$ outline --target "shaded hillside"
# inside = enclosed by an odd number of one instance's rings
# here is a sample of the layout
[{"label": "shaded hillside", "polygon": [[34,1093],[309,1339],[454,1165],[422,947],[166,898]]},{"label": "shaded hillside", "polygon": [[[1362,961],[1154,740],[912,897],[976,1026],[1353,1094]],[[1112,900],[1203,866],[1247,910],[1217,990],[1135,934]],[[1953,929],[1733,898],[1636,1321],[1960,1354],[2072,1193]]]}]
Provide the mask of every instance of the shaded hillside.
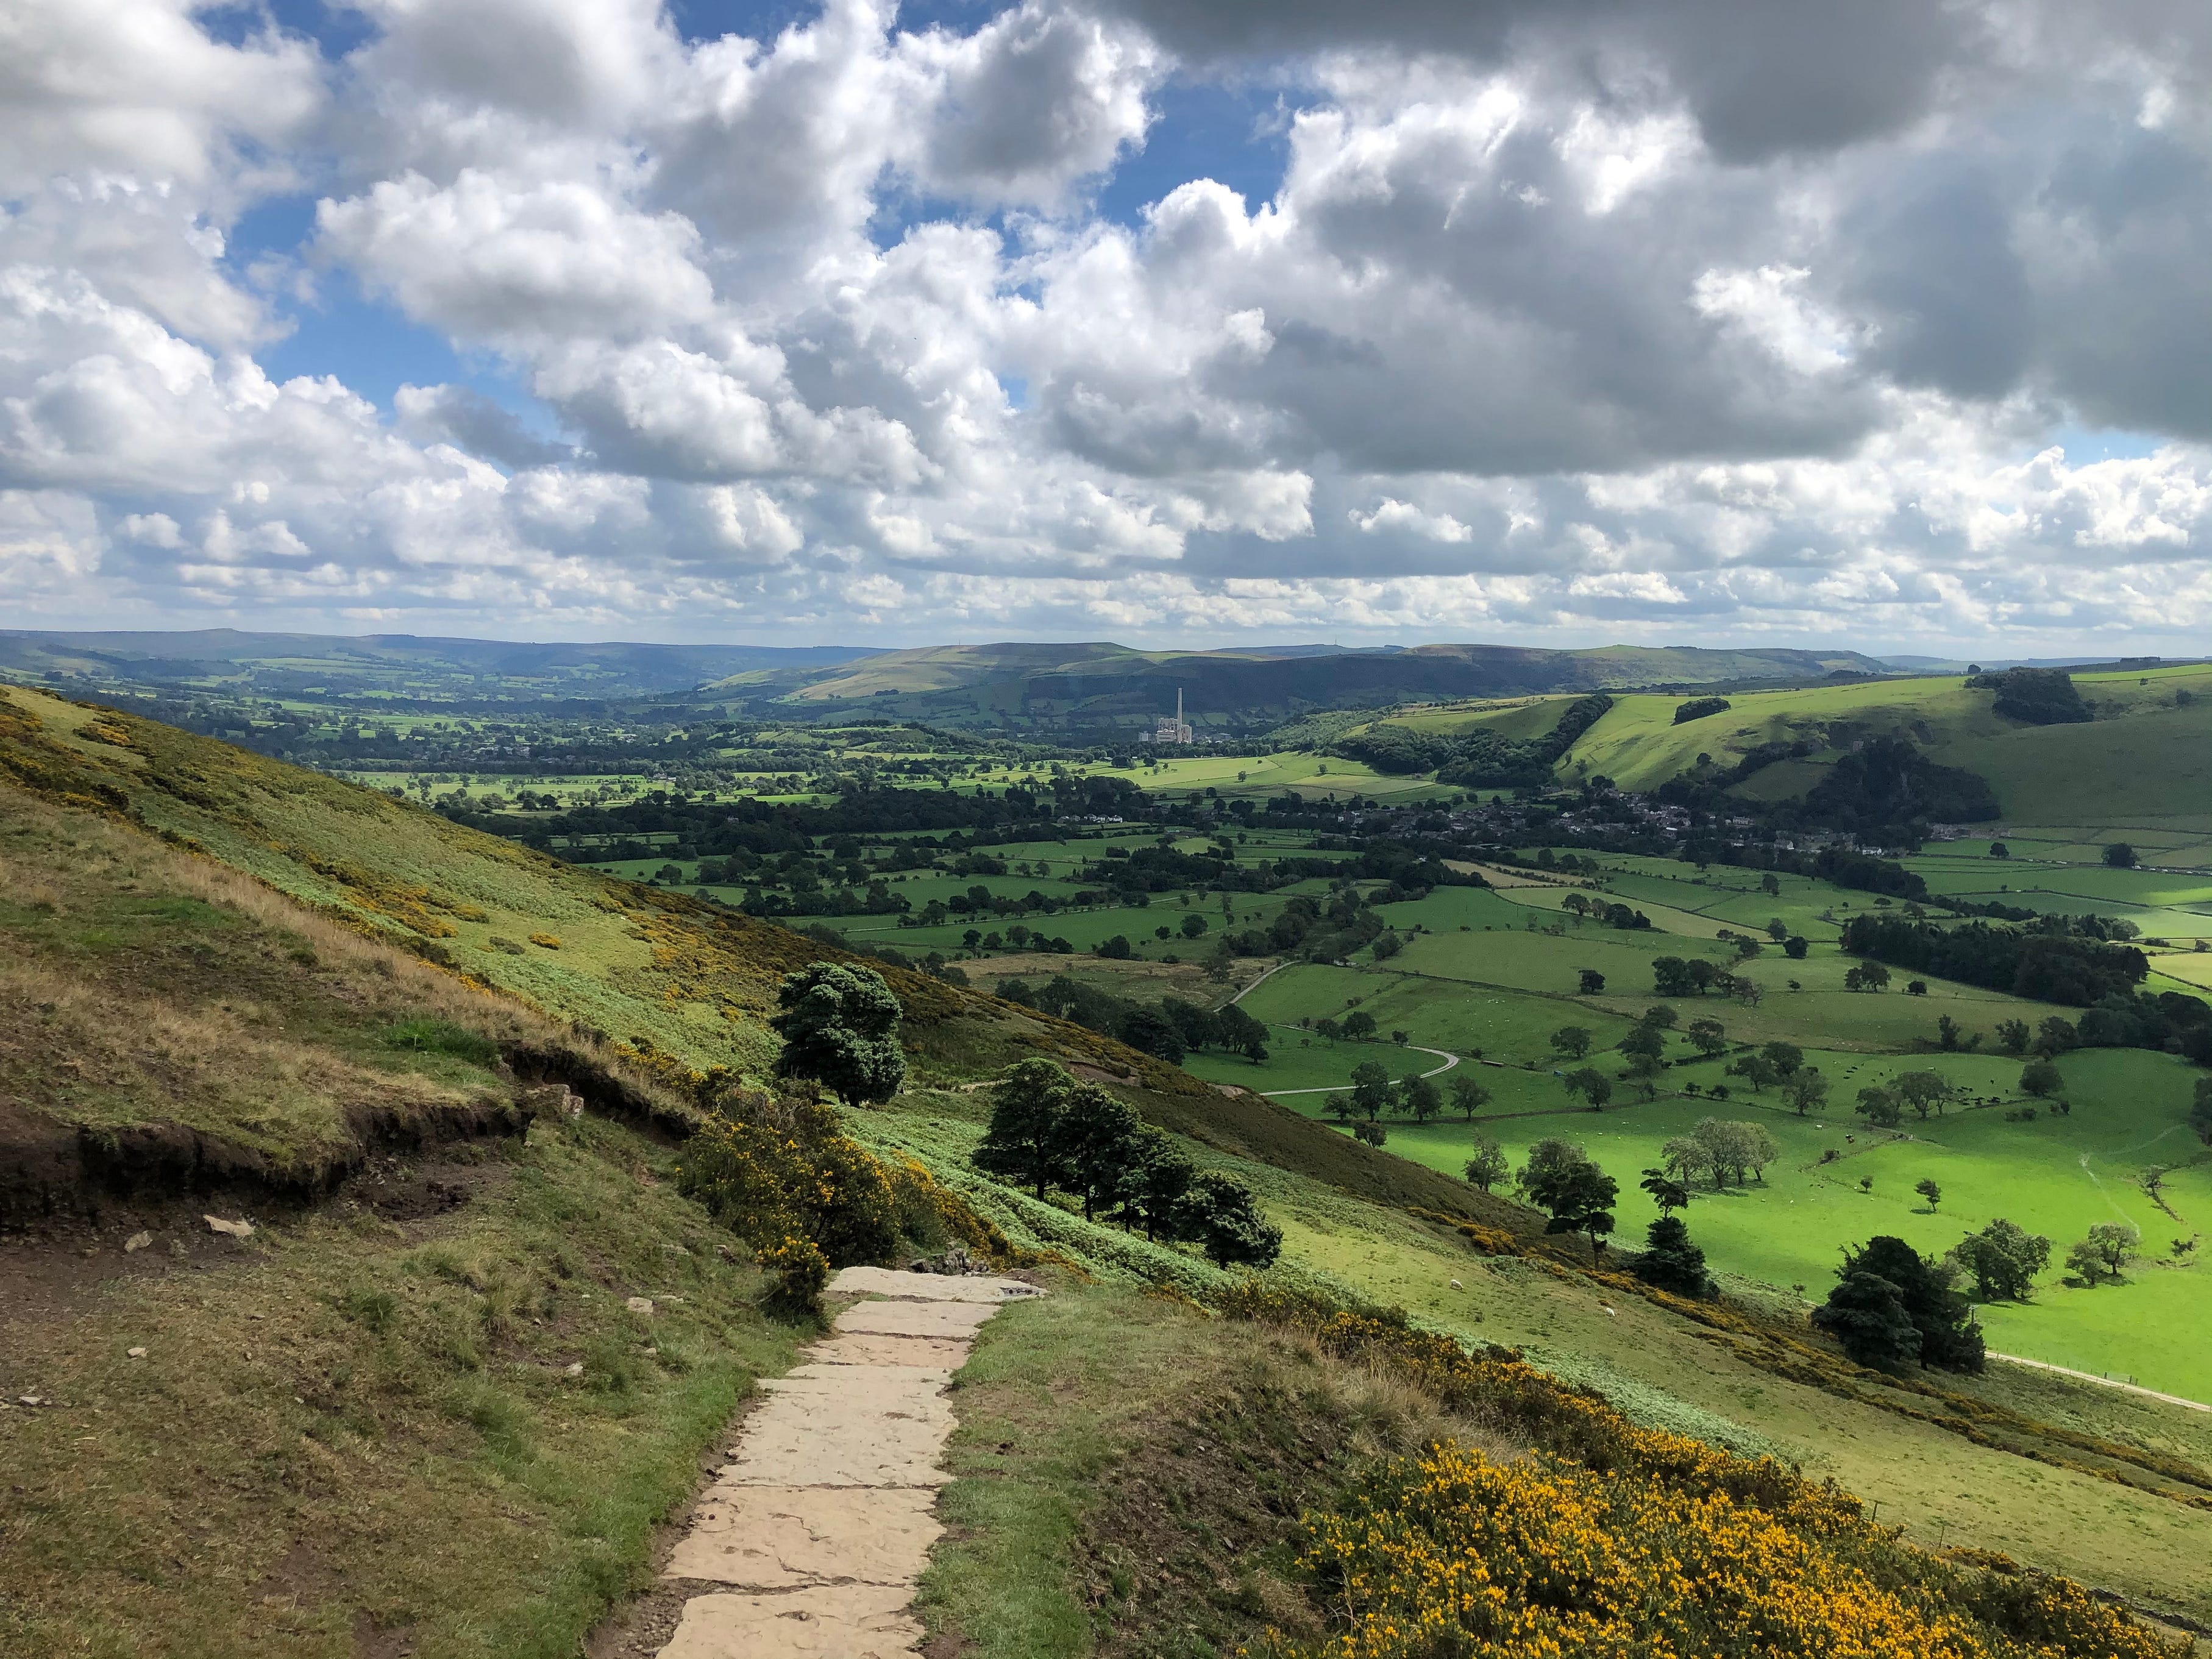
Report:
[{"label": "shaded hillside", "polygon": [[1566,652],[1474,644],[1441,644],[1402,650],[1310,652],[1294,656],[1233,651],[1151,653],[1097,643],[1064,647],[1004,645],[884,653],[851,671],[823,677],[776,705],[797,717],[849,716],[858,708],[950,726],[1137,731],[1173,710],[1180,690],[1188,718],[1203,731],[1268,726],[1316,708],[1381,707],[1401,702],[1655,684],[1820,678],[1832,672],[1878,673],[1879,664],[1850,652],[1627,647]]},{"label": "shaded hillside", "polygon": [[213,690],[241,696],[358,699],[380,714],[409,707],[512,706],[538,702],[635,698],[687,691],[704,682],[743,676],[748,684],[779,689],[870,653],[859,648],[670,645],[627,642],[539,643],[386,635],[349,637],[206,629],[181,632],[43,632],[0,629],[0,668],[22,678],[82,687],[125,686],[171,693]]}]

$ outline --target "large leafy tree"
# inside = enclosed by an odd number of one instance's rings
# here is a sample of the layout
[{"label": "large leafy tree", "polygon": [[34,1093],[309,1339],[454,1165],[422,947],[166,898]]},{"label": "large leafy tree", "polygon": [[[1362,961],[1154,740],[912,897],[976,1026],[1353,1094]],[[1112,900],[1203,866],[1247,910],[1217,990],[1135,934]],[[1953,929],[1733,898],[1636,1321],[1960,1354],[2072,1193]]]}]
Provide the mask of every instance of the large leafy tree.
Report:
[{"label": "large leafy tree", "polygon": [[1611,1212],[1618,1195],[1618,1183],[1589,1158],[1580,1146],[1552,1138],[1535,1144],[1518,1182],[1529,1200],[1548,1212],[1547,1233],[1586,1233],[1595,1249],[1601,1252],[1603,1237],[1613,1230],[1614,1218]]},{"label": "large leafy tree", "polygon": [[1974,1279],[1978,1300],[2026,1300],[2029,1295],[2034,1277],[2049,1264],[2053,1242],[2046,1237],[2033,1234],[2001,1217],[1979,1231],[1970,1234],[1949,1252],[1949,1259]]},{"label": "large leafy tree", "polygon": [[993,1112],[986,1134],[971,1156],[975,1166],[989,1175],[1028,1187],[1042,1200],[1048,1186],[1061,1184],[1064,1145],[1060,1126],[1077,1081],[1058,1064],[1043,1059],[1029,1059],[1016,1064],[993,1091]]},{"label": "large leafy tree", "polygon": [[819,963],[784,977],[778,992],[780,1012],[768,1022],[785,1043],[774,1067],[778,1076],[810,1079],[822,1084],[848,1105],[888,1100],[903,1082],[905,1065],[898,1038],[902,1008],[880,974],[870,969],[832,963]]}]

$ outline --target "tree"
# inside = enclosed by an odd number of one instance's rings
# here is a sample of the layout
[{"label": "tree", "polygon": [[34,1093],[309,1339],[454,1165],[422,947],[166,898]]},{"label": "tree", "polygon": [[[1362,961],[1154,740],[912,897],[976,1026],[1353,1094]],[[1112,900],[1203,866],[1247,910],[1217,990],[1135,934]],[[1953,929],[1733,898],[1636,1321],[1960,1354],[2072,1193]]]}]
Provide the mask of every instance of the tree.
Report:
[{"label": "tree", "polygon": [[1387,1130],[1379,1121],[1369,1121],[1357,1124],[1353,1130],[1354,1137],[1362,1143],[1378,1149],[1387,1142]]},{"label": "tree", "polygon": [[1878,1277],[1893,1286],[1919,1337],[1917,1357],[1923,1365],[1972,1372],[1983,1369],[1984,1340],[1965,1298],[1952,1287],[1948,1267],[1925,1259],[1902,1240],[1890,1236],[1876,1236],[1857,1251],[1844,1252],[1844,1277],[1863,1273]]},{"label": "tree", "polygon": [[1949,1259],[1974,1279],[1978,1300],[2027,1300],[2034,1277],[2048,1265],[2053,1243],[2046,1237],[2032,1234],[2002,1217],[1977,1233],[1968,1234],[1949,1254]]},{"label": "tree", "polygon": [[2189,1117],[2191,1126],[2203,1141],[2212,1145],[2212,1077],[2197,1079],[2194,1089],[2194,1097]]},{"label": "tree", "polygon": [[1208,931],[1209,924],[1207,918],[1194,912],[1183,917],[1180,925],[1181,932],[1185,939],[1194,940],[1201,937]]},{"label": "tree", "polygon": [[2025,1021],[2014,1018],[2001,1021],[1995,1030],[1999,1046],[2007,1054],[2017,1055],[2026,1053],[2033,1032]]},{"label": "tree", "polygon": [[1186,1042],[1182,1030],[1158,1008],[1140,1004],[1129,1008],[1115,1021],[1112,1035],[1126,1045],[1171,1064],[1180,1064],[1185,1056]]},{"label": "tree", "polygon": [[1760,890],[1770,896],[1778,896],[1781,890],[1779,878],[1773,872],[1767,872],[1761,878]]},{"label": "tree", "polygon": [[2070,1249],[2066,1263],[2093,1287],[2102,1276],[2118,1281],[2125,1269],[2140,1254],[2141,1236],[2138,1229],[2126,1222],[2113,1221],[2092,1224],[2086,1237]]},{"label": "tree", "polygon": [[1085,1220],[1093,1219],[1097,1210],[1118,1201],[1122,1186],[1139,1155],[1142,1121],[1132,1108],[1097,1084],[1083,1082],[1071,1087],[1055,1129],[1060,1185],[1080,1199]]},{"label": "tree", "polygon": [[1914,1190],[1927,1200],[1930,1213],[1934,1212],[1939,1206],[1942,1192],[1940,1185],[1931,1178],[1923,1178],[1915,1184]]},{"label": "tree", "polygon": [[1783,941],[1785,956],[1790,960],[1802,960],[1808,955],[1809,942],[1803,936],[1793,935]]},{"label": "tree", "polygon": [[1779,917],[1770,919],[1765,929],[1770,940],[1778,945],[1784,943],[1790,935],[1788,927]]},{"label": "tree", "polygon": [[1793,1073],[1784,1080],[1783,1089],[1800,1116],[1803,1116],[1825,1101],[1830,1091],[1829,1081],[1817,1067],[1806,1066]]},{"label": "tree", "polygon": [[1346,1041],[1365,1042],[1373,1040],[1376,1033],[1376,1023],[1373,1015],[1364,1010],[1356,1010],[1346,1016],[1342,1023],[1342,1032]]},{"label": "tree", "polygon": [[1506,1178],[1510,1172],[1510,1163],[1497,1140],[1486,1137],[1477,1137],[1474,1154],[1466,1163],[1464,1172],[1466,1181],[1487,1194],[1497,1183]]},{"label": "tree", "polygon": [[1710,1179],[1717,1186],[1721,1183],[1714,1172],[1710,1148],[1694,1135],[1670,1137],[1662,1146],[1662,1157],[1665,1175],[1679,1182],[1702,1176]]},{"label": "tree", "polygon": [[994,1089],[992,1115],[985,1135],[970,1157],[975,1167],[988,1175],[1030,1188],[1036,1197],[1042,1200],[1048,1186],[1060,1184],[1063,1143],[1058,1127],[1076,1080],[1056,1063],[1041,1058],[1020,1060]]},{"label": "tree", "polygon": [[1401,1110],[1419,1123],[1425,1124],[1439,1115],[1443,1108],[1442,1092],[1432,1080],[1424,1076],[1412,1076],[1401,1080],[1398,1086]]},{"label": "tree", "polygon": [[1280,1252],[1282,1232],[1266,1219],[1250,1190],[1231,1178],[1212,1171],[1195,1176],[1184,1199],[1179,1213],[1180,1232],[1196,1242],[1217,1267],[1247,1266],[1263,1269],[1273,1263]]},{"label": "tree", "polygon": [[1532,1196],[1537,1184],[1554,1179],[1559,1170],[1576,1164],[1589,1162],[1582,1146],[1554,1136],[1540,1139],[1530,1146],[1522,1169],[1515,1176],[1515,1185],[1524,1195]]},{"label": "tree", "polygon": [[1171,1138],[1161,1130],[1146,1126],[1133,1151],[1121,1197],[1126,1211],[1135,1218],[1149,1240],[1175,1236],[1184,1198],[1198,1173],[1195,1165],[1176,1149]]},{"label": "tree", "polygon": [[1727,1067],[1728,1074],[1742,1077],[1755,1092],[1762,1092],[1778,1080],[1779,1075],[1772,1061],[1761,1052],[1744,1055]]},{"label": "tree", "polygon": [[2022,1092],[2040,1098],[2048,1098],[2058,1095],[2064,1087],[2063,1079],[2058,1068],[2049,1059],[2037,1059],[2025,1066],[2019,1079],[2019,1086]]},{"label": "tree", "polygon": [[1360,1109],[1351,1096],[1340,1091],[1328,1095],[1324,1105],[1325,1113],[1343,1123],[1349,1123]]},{"label": "tree", "polygon": [[1880,1127],[1894,1127],[1902,1120],[1903,1104],[1893,1091],[1876,1085],[1860,1089],[1857,1097],[1856,1112],[1867,1118],[1870,1125]]},{"label": "tree", "polygon": [[1942,1075],[1932,1071],[1920,1070],[1901,1073],[1893,1079],[1892,1085],[1901,1101],[1914,1110],[1923,1121],[1932,1109],[1939,1110],[1952,1095],[1952,1086]]},{"label": "tree", "polygon": [[1660,1290],[1693,1298],[1708,1297],[1712,1288],[1703,1251],[1690,1240],[1686,1223],[1678,1217],[1664,1215],[1648,1227],[1645,1250],[1631,1264],[1633,1273]]},{"label": "tree", "polygon": [[1887,968],[1881,963],[1863,960],[1847,971],[1844,977],[1844,988],[1850,991],[1866,991],[1878,993],[1887,989],[1892,976]]},{"label": "tree", "polygon": [[1578,993],[1583,995],[1594,995],[1601,994],[1605,990],[1606,977],[1601,972],[1586,968],[1578,970]]},{"label": "tree", "polygon": [[1550,1214],[1547,1233],[1583,1233],[1590,1238],[1594,1251],[1602,1255],[1603,1238],[1613,1231],[1616,1222],[1611,1211],[1619,1194],[1616,1182],[1584,1157],[1562,1163],[1528,1185],[1529,1198]]},{"label": "tree", "polygon": [[1988,855],[1992,858],[2001,860],[2008,860],[2010,856],[2009,846],[2002,841],[1993,841],[1990,848]]},{"label": "tree", "polygon": [[1567,1074],[1562,1080],[1569,1097],[1579,1095],[1587,1098],[1593,1109],[1601,1110],[1613,1096],[1612,1084],[1602,1073],[1593,1067],[1583,1067]]},{"label": "tree", "polygon": [[1727,1045],[1726,1032],[1721,1023],[1709,1017],[1691,1021],[1684,1032],[1688,1041],[1704,1054],[1709,1057],[1723,1052]]},{"label": "tree", "polygon": [[1589,1053],[1592,1041],[1591,1034],[1587,1029],[1574,1025],[1568,1025],[1555,1030],[1549,1039],[1550,1046],[1563,1057],[1571,1060],[1580,1060]]},{"label": "tree", "polygon": [[1370,1060],[1354,1067],[1352,1076],[1353,1103],[1371,1121],[1377,1119],[1390,1103],[1392,1087],[1387,1067],[1381,1061]]},{"label": "tree", "polygon": [[1639,1026],[1662,1031],[1672,1030],[1677,1025],[1679,1018],[1677,1012],[1671,1006],[1663,1003],[1650,1006],[1640,1017],[1638,1023]]},{"label": "tree", "polygon": [[898,1000],[875,969],[824,963],[785,975],[777,992],[780,1012],[767,1023],[785,1041],[774,1068],[778,1076],[811,1079],[828,1088],[848,1106],[890,1099],[904,1079],[905,1064],[898,1037],[902,1011]]},{"label": "tree", "polygon": [[2119,869],[2135,868],[2138,861],[2137,854],[2130,844],[2124,842],[2114,842],[2105,847],[2102,854],[2103,862],[2108,866]]},{"label": "tree", "polygon": [[1473,1076],[1458,1076],[1450,1080],[1449,1090],[1453,1108],[1461,1112],[1465,1120],[1471,1121],[1476,1114],[1491,1102],[1493,1091]]},{"label": "tree", "polygon": [[1948,1014],[1939,1016],[1937,1029],[1938,1048],[1947,1051],[1956,1051],[1961,1047],[1963,1036],[1962,1029],[1953,1017]]},{"label": "tree", "polygon": [[1639,1024],[1623,1037],[1617,1046],[1618,1051],[1633,1060],[1649,1060],[1656,1069],[1656,1063],[1664,1052],[1665,1038],[1662,1030],[1649,1024]]},{"label": "tree", "polygon": [[1639,1187],[1650,1197],[1663,1217],[1675,1210],[1686,1208],[1692,1200],[1687,1186],[1660,1168],[1648,1168],[1643,1171]]},{"label": "tree", "polygon": [[1850,1358],[1860,1364],[1887,1371],[1899,1371],[1919,1356],[1920,1337],[1897,1286],[1871,1272],[1846,1272],[1831,1291],[1826,1303],[1811,1315],[1811,1324],[1834,1337]]}]

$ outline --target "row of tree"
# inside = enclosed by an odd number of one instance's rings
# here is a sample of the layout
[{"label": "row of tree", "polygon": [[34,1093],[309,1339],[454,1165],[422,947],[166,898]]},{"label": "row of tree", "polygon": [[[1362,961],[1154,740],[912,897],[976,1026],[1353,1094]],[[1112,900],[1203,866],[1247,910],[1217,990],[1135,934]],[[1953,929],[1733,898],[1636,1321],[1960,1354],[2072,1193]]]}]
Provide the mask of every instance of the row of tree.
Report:
[{"label": "row of tree", "polygon": [[1041,1201],[1054,1189],[1076,1198],[1086,1219],[1108,1219],[1142,1231],[1149,1239],[1195,1242],[1217,1265],[1267,1267],[1280,1252],[1281,1231],[1266,1220],[1249,1189],[1225,1175],[1200,1171],[1164,1133],[1145,1124],[1130,1106],[1098,1085],[1077,1079],[1053,1060],[1022,1060],[994,1087],[989,1128],[971,1158],[975,1168],[996,1178],[1026,1188]]}]

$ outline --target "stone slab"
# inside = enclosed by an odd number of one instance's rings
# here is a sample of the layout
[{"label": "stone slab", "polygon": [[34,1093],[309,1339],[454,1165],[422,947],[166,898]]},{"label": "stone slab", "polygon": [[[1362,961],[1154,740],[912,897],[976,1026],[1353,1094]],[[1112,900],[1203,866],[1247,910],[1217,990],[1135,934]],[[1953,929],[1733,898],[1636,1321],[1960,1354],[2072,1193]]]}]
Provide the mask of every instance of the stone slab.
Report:
[{"label": "stone slab", "polygon": [[936,1466],[952,1425],[950,1407],[939,1402],[936,1411],[889,1410],[865,1402],[848,1404],[794,1391],[771,1394],[749,1417],[738,1453],[717,1483],[758,1486],[918,1486],[943,1485],[951,1478]]},{"label": "stone slab", "polygon": [[1020,1280],[990,1275],[934,1274],[862,1266],[843,1268],[833,1277],[827,1290],[833,1296],[866,1295],[922,1301],[995,1304],[1044,1294],[1042,1291]]},{"label": "stone slab", "polygon": [[678,1544],[663,1574],[667,1578],[703,1580],[763,1590],[840,1583],[911,1587],[927,1565],[929,1550],[944,1530],[933,1514],[936,1494],[928,1489],[798,1488],[750,1486],[716,1491],[697,1507],[689,1534]]},{"label": "stone slab", "polygon": [[896,1659],[915,1651],[923,1635],[922,1626],[905,1610],[913,1593],[911,1586],[838,1585],[768,1594],[709,1593],[688,1601],[675,1636],[661,1651],[661,1659]]},{"label": "stone slab", "polygon": [[918,1368],[952,1373],[965,1363],[972,1345],[963,1338],[883,1335],[855,1333],[836,1334],[811,1345],[806,1351],[809,1365],[835,1364],[885,1368]]},{"label": "stone slab", "polygon": [[763,1379],[758,1385],[763,1397],[813,1401],[824,1411],[914,1416],[943,1424],[949,1433],[954,1416],[945,1391],[949,1379],[945,1372],[921,1368],[832,1366],[814,1371],[803,1365],[780,1377]]},{"label": "stone slab", "polygon": [[846,1309],[833,1322],[837,1333],[937,1337],[964,1339],[971,1336],[997,1310],[997,1304],[902,1301],[867,1301]]}]

